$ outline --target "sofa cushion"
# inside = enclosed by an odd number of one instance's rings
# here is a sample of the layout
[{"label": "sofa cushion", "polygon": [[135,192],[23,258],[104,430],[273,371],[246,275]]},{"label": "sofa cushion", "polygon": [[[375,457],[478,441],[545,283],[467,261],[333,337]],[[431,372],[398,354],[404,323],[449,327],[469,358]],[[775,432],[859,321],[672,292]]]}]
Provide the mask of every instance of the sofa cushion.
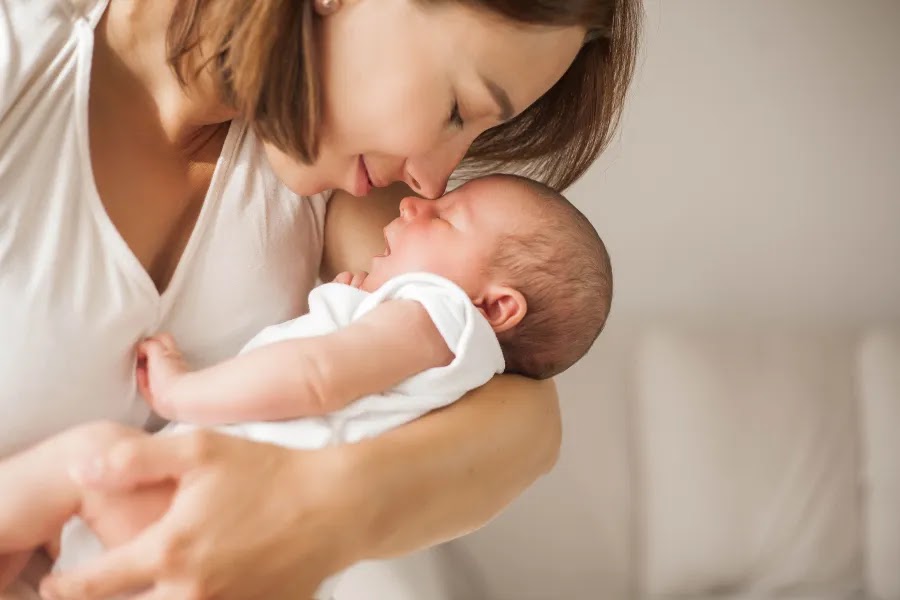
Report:
[{"label": "sofa cushion", "polygon": [[643,572],[639,583],[646,598],[693,595],[796,594],[849,594],[861,587],[857,406],[852,381],[854,343],[850,337],[803,334],[769,334],[753,330],[722,332],[661,330],[645,334],[637,350],[637,419],[642,521],[639,544]]},{"label": "sofa cushion", "polygon": [[863,462],[863,478],[866,496],[865,508],[866,578],[870,595],[878,600],[892,600],[900,598],[900,468],[897,463],[900,458],[900,332],[883,330],[872,332],[865,336],[860,346],[858,379],[860,396],[862,400]]},{"label": "sofa cushion", "polygon": [[634,471],[631,432],[633,393],[630,383],[636,335],[631,328],[612,320],[585,360],[557,378],[564,432],[560,458],[553,471],[540,479],[486,527],[450,544],[458,564],[466,565],[466,577],[479,582],[483,593],[458,598],[488,598],[492,600],[611,599],[633,598],[632,544],[633,540],[632,509],[635,502],[630,482]]}]

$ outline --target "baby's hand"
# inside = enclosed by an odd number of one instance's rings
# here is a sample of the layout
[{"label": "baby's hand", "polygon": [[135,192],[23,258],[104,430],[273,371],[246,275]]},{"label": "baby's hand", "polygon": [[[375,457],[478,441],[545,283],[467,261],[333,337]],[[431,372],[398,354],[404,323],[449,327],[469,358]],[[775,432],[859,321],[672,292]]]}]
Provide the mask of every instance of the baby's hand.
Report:
[{"label": "baby's hand", "polygon": [[176,345],[173,337],[167,333],[144,339],[137,347],[137,354],[138,360],[136,377],[139,390],[157,414],[169,420],[175,419],[175,409],[170,400],[170,391],[173,385],[190,369]]},{"label": "baby's hand", "polygon": [[352,286],[356,288],[361,288],[367,277],[368,273],[364,271],[360,271],[358,272],[343,272],[338,274],[334,280],[334,282]]}]

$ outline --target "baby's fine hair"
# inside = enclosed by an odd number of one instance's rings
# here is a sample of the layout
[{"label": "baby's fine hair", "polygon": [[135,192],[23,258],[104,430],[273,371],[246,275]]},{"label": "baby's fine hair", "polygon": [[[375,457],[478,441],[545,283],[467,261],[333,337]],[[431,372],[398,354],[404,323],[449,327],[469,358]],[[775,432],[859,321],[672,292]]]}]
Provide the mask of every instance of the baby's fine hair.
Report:
[{"label": "baby's fine hair", "polygon": [[524,191],[523,211],[533,211],[535,225],[522,228],[502,239],[491,264],[495,273],[505,284],[515,288],[525,297],[528,311],[519,325],[498,335],[506,363],[506,371],[538,379],[550,378],[564,371],[586,354],[603,329],[610,311],[613,289],[612,268],[606,247],[590,221],[560,193],[538,182],[520,176],[502,175]]}]

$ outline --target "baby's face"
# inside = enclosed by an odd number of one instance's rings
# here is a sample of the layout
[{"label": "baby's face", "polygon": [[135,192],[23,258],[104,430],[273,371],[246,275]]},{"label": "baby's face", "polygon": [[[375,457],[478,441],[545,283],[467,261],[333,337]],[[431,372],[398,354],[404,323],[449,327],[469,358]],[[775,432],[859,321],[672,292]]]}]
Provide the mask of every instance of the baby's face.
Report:
[{"label": "baby's face", "polygon": [[453,281],[472,297],[477,297],[489,280],[489,264],[503,236],[517,229],[517,224],[525,218],[523,210],[517,210],[517,189],[503,182],[491,180],[474,180],[435,200],[425,200],[415,197],[407,197],[400,203],[400,215],[384,229],[386,248],[384,254],[374,257],[366,283],[373,288],[381,285],[391,278],[405,273],[423,271],[443,276]]}]

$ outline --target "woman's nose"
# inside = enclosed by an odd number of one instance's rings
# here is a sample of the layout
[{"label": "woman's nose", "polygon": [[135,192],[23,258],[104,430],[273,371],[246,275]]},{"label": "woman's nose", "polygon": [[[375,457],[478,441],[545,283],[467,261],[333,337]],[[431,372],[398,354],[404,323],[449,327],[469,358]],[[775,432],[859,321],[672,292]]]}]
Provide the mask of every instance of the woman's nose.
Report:
[{"label": "woman's nose", "polygon": [[417,193],[429,199],[435,199],[439,197],[444,193],[449,177],[449,173],[446,175],[433,175],[427,172],[422,168],[408,164],[406,171],[406,183]]},{"label": "woman's nose", "polygon": [[419,194],[430,199],[435,199],[441,196],[445,191],[449,178],[464,156],[472,140],[457,139],[454,143],[445,144],[428,155],[407,159],[405,167],[406,183]]}]

